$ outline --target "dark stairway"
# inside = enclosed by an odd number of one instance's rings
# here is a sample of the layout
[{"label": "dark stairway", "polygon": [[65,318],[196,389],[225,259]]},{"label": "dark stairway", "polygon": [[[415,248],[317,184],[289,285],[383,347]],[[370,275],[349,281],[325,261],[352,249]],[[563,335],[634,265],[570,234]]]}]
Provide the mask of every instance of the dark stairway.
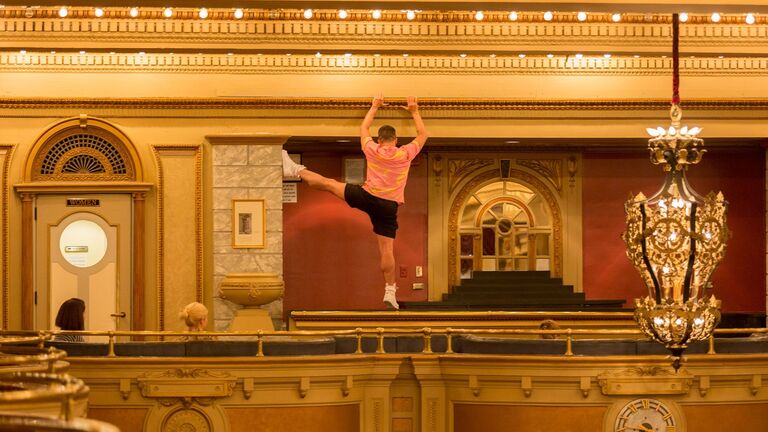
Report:
[{"label": "dark stairway", "polygon": [[575,293],[572,286],[563,284],[560,278],[550,278],[549,271],[474,271],[472,279],[465,279],[448,294],[444,294],[441,302],[400,302],[401,309],[412,310],[548,310],[571,311],[581,310],[598,311],[614,311],[621,310],[626,300],[586,300],[584,293]]}]

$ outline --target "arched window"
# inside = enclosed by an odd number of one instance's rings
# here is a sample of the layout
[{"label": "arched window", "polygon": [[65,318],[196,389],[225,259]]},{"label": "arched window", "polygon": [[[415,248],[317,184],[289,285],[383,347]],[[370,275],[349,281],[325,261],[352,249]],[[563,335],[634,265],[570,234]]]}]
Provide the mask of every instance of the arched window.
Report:
[{"label": "arched window", "polygon": [[548,205],[542,196],[523,184],[514,181],[504,180],[487,184],[470,194],[462,210],[459,225],[459,257],[461,278],[471,278],[473,270],[501,271],[550,270],[552,258],[552,219]]}]

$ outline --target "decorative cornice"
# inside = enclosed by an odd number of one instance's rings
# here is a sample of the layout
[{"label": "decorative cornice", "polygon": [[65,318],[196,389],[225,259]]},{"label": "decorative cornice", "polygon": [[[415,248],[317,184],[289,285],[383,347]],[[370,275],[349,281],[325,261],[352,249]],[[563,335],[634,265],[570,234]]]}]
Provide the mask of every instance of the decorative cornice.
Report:
[{"label": "decorative cornice", "polygon": [[[443,55],[416,56],[388,55],[376,56],[368,54],[351,57],[331,56],[268,54],[204,54],[182,53],[177,54],[75,53],[36,53],[2,52],[0,56],[0,72],[36,72],[209,73],[273,74],[280,73],[303,74],[340,74],[347,75],[368,74],[372,75],[393,74],[461,75],[466,74],[496,75],[609,76],[668,76],[672,66],[672,60],[668,58],[600,57],[557,57],[533,56],[522,58],[515,56],[468,56],[464,57]],[[768,57],[740,57],[716,58],[681,58],[681,74],[686,76],[768,76]]]},{"label": "decorative cornice", "polygon": [[[221,109],[242,109],[253,110],[260,109],[315,110],[320,109],[353,110],[367,109],[370,105],[369,98],[291,98],[259,97],[237,98],[52,98],[0,97],[0,109],[147,109],[168,110],[173,109],[196,110]],[[526,111],[569,110],[656,111],[669,109],[670,103],[667,99],[575,99],[553,100],[499,99],[439,99],[419,98],[419,104],[422,111],[444,110],[465,111],[488,110]],[[754,99],[687,99],[682,103],[687,111],[721,111],[744,110],[759,111],[768,110],[768,99],[756,98]],[[391,98],[390,103],[395,106],[404,104],[405,100]],[[398,111],[398,108],[383,107],[382,114],[386,115],[387,111]]]}]

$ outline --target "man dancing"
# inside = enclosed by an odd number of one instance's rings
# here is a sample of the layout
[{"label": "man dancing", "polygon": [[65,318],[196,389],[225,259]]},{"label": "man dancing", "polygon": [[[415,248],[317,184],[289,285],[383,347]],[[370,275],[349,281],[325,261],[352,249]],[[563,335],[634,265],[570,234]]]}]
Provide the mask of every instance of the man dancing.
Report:
[{"label": "man dancing", "polygon": [[362,122],[360,128],[361,147],[366,158],[367,168],[366,180],[362,186],[343,183],[323,176],[307,169],[291,160],[284,149],[282,153],[284,177],[300,177],[312,188],[329,192],[346,202],[350,207],[358,209],[368,214],[373,226],[373,231],[377,237],[380,255],[380,264],[385,283],[383,302],[388,308],[400,309],[396,299],[395,266],[393,247],[397,227],[397,208],[404,203],[404,191],[411,162],[418,154],[426,142],[428,135],[418,109],[416,97],[408,97],[406,109],[411,113],[417,130],[417,137],[408,144],[398,147],[395,128],[386,124],[378,129],[378,140],[373,140],[369,131],[378,110],[384,103],[382,95],[377,95],[373,100],[371,107]]}]

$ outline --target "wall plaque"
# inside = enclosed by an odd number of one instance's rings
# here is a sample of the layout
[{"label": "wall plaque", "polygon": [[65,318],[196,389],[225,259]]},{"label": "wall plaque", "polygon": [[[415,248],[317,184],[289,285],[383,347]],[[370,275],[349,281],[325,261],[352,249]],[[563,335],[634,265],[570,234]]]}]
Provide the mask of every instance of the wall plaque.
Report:
[{"label": "wall plaque", "polygon": [[66,207],[100,207],[100,199],[70,198],[66,199]]}]

